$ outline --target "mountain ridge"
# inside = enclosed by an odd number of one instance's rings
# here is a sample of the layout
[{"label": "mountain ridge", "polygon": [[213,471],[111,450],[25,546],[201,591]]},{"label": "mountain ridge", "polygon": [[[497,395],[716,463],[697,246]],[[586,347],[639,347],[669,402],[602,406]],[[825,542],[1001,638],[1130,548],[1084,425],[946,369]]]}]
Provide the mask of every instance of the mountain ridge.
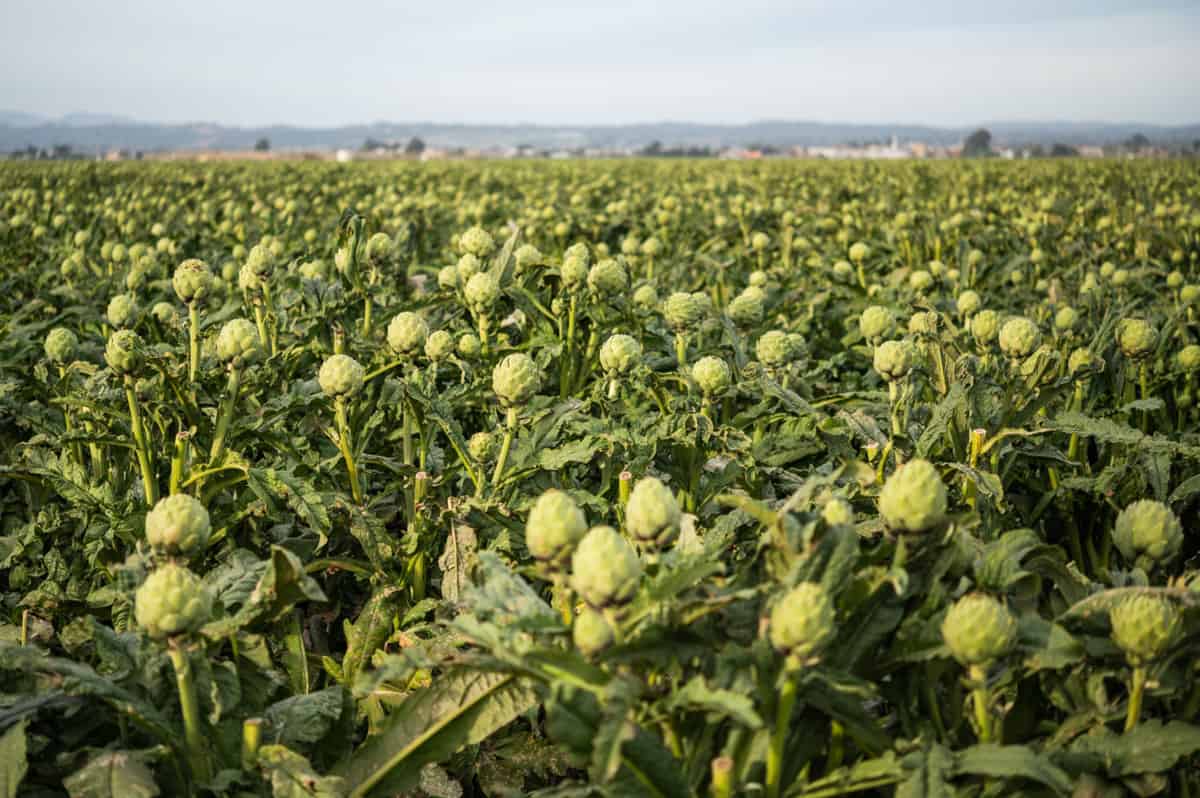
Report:
[{"label": "mountain ridge", "polygon": [[945,126],[904,123],[849,123],[802,120],[766,119],[736,125],[670,121],[603,125],[438,123],[377,121],[373,123],[323,127],[282,124],[244,127],[205,122],[171,123],[145,122],[108,114],[74,113],[55,119],[22,112],[0,110],[0,151],[67,145],[83,152],[116,150],[232,150],[252,148],[258,139],[268,138],[273,149],[298,150],[358,149],[366,139],[401,141],[417,136],[431,146],[477,148],[529,146],[541,149],[634,149],[658,140],[663,146],[703,147],[754,146],[831,146],[850,142],[887,141],[893,137],[938,146],[956,145],[978,127],[989,129],[997,146],[1069,144],[1073,146],[1117,144],[1139,133],[1158,145],[1189,145],[1200,139],[1200,123],[1174,126],[1125,122],[1049,121],[996,121],[967,126]]}]

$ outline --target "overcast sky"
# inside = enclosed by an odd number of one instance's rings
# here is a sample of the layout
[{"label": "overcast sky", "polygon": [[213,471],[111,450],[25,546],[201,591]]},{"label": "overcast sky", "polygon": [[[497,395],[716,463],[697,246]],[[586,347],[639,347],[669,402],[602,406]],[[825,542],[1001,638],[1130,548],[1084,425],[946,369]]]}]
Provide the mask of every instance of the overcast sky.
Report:
[{"label": "overcast sky", "polygon": [[963,125],[996,120],[1132,121],[1168,124],[1200,122],[1200,0],[614,0],[573,3],[568,0],[456,0],[369,2],[358,0],[4,0],[0,7],[0,108],[55,115],[80,111],[118,114],[149,121],[207,121],[240,125],[283,123],[326,126],[373,121],[604,123],[674,120],[732,123],[770,119]]}]

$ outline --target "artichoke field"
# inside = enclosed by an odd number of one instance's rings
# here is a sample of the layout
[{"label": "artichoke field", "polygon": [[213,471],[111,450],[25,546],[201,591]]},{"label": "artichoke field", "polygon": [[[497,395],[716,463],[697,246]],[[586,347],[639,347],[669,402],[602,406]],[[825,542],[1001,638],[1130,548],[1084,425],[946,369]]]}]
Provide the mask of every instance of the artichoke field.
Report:
[{"label": "artichoke field", "polygon": [[1200,164],[1182,161],[867,164],[670,162],[1,164],[0,179],[0,796],[662,796],[1200,796]]}]

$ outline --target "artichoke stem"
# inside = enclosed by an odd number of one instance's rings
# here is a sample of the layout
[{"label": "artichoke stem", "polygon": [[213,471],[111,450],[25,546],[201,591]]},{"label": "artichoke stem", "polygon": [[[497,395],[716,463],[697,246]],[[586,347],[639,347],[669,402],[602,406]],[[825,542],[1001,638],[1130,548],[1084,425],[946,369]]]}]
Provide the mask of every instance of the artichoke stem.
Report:
[{"label": "artichoke stem", "polygon": [[968,675],[973,685],[972,694],[975,716],[981,743],[989,743],[993,741],[992,720],[989,709],[990,697],[986,685],[987,674],[985,666],[973,665],[968,668]]},{"label": "artichoke stem", "polygon": [[711,788],[710,792],[711,798],[733,798],[733,782],[734,760],[727,756],[721,756],[713,759],[711,765]]},{"label": "artichoke stem", "polygon": [[1133,731],[1139,721],[1145,685],[1147,678],[1146,668],[1142,666],[1135,666],[1132,671],[1126,721],[1124,729],[1126,733]]},{"label": "artichoke stem", "polygon": [[179,645],[171,644],[167,650],[175,671],[178,692],[184,724],[186,748],[194,778],[203,783],[209,779],[208,761],[204,750],[204,735],[201,724],[201,716],[191,671],[186,652]]},{"label": "artichoke stem", "polygon": [[775,727],[771,737],[766,766],[766,790],[767,798],[778,798],[780,794],[784,751],[790,726],[791,718],[797,698],[797,688],[795,680],[788,674],[782,690],[776,716]]},{"label": "artichoke stem", "polygon": [[506,430],[492,479],[493,487],[499,483],[503,475],[514,435],[518,422],[518,407],[509,407],[506,412]]},{"label": "artichoke stem", "polygon": [[338,444],[345,462],[351,487],[352,495],[356,504],[362,505],[363,500],[357,468],[351,450],[349,429],[344,398],[339,397],[335,401],[335,419],[338,437]]},{"label": "artichoke stem", "polygon": [[242,748],[241,757],[243,770],[250,771],[256,768],[261,737],[262,718],[248,718],[243,723]]},{"label": "artichoke stem", "polygon": [[200,349],[199,342],[199,309],[195,302],[188,303],[189,327],[189,382],[195,384],[197,373]]},{"label": "artichoke stem", "polygon": [[226,436],[237,400],[240,385],[241,369],[236,366],[232,366],[229,371],[226,394],[223,399],[216,429],[210,452],[210,463],[216,464],[224,453]]},{"label": "artichoke stem", "polygon": [[189,452],[190,436],[188,430],[181,430],[176,436],[174,453],[172,458],[169,485],[169,496],[179,493],[184,476]]},{"label": "artichoke stem", "polygon": [[131,428],[134,439],[136,453],[142,478],[145,495],[148,506],[153,506],[157,500],[157,492],[142,420],[138,403],[135,393],[133,378],[129,375],[125,375],[124,380],[126,397],[130,414]]}]

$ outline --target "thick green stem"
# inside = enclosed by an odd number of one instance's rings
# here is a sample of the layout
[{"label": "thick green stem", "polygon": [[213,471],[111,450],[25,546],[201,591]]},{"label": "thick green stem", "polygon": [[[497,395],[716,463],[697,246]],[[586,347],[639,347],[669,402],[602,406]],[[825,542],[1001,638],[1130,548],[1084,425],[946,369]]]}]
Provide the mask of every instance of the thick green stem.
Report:
[{"label": "thick green stem", "polygon": [[338,445],[343,457],[347,470],[353,498],[356,504],[363,505],[363,499],[357,467],[352,452],[345,400],[339,397],[335,401],[335,420],[338,437]]},{"label": "thick green stem", "polygon": [[1145,685],[1147,678],[1147,673],[1144,666],[1135,666],[1132,671],[1126,721],[1124,729],[1126,733],[1131,732],[1139,722]]},{"label": "thick green stem", "polygon": [[174,453],[172,458],[169,485],[169,494],[173,495],[180,492],[185,475],[190,444],[190,433],[186,430],[181,430],[176,436]]},{"label": "thick green stem", "polygon": [[126,397],[130,415],[131,427],[145,494],[148,506],[153,506],[157,500],[157,491],[143,425],[132,376],[125,375],[124,380]]},{"label": "thick green stem", "polygon": [[196,383],[200,350],[199,339],[199,310],[196,302],[188,303],[189,327],[189,383]]},{"label": "thick green stem", "polygon": [[205,750],[205,740],[200,711],[187,653],[179,646],[173,643],[168,648],[168,653],[175,671],[178,692],[184,724],[185,738],[185,745],[194,778],[202,783],[209,779],[209,765]]},{"label": "thick green stem", "polygon": [[711,798],[732,798],[734,793],[733,789],[734,761],[731,757],[723,756],[711,760]]},{"label": "thick green stem", "polygon": [[677,333],[675,339],[675,348],[678,365],[681,371],[687,368],[687,343],[686,336],[682,333]]},{"label": "thick green stem", "polygon": [[241,368],[234,366],[229,371],[226,393],[221,405],[216,428],[210,452],[210,464],[215,464],[219,461],[225,450],[225,442],[227,433],[236,404],[240,386]]},{"label": "thick green stem", "polygon": [[972,685],[972,695],[975,717],[978,728],[980,743],[989,743],[993,741],[992,719],[990,713],[990,696],[986,684],[987,676],[986,669],[979,665],[973,665],[969,667],[968,675]]},{"label": "thick green stem", "polygon": [[784,683],[775,719],[775,726],[771,737],[766,766],[766,793],[768,798],[776,798],[780,795],[784,752],[797,695],[797,686],[795,680],[789,676]]},{"label": "thick green stem", "polygon": [[241,758],[243,770],[250,771],[256,769],[261,738],[262,718],[248,718],[243,723],[243,729]]},{"label": "thick green stem", "polygon": [[498,485],[503,475],[509,454],[515,430],[517,426],[519,413],[518,408],[511,407],[506,410],[506,429],[492,479],[493,486]]}]

